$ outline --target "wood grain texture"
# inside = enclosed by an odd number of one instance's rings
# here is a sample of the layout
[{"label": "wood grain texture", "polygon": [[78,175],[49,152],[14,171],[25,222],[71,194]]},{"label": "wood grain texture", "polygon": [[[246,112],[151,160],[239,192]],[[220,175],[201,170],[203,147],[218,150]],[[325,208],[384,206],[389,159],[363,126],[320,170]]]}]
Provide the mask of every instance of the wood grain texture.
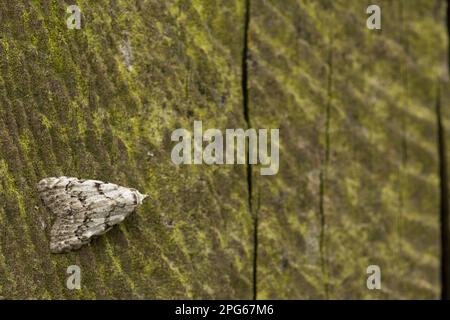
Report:
[{"label": "wood grain texture", "polygon": [[[9,298],[251,298],[251,223],[247,208],[245,174],[244,168],[229,166],[174,166],[170,159],[172,129],[183,127],[191,128],[195,119],[203,119],[205,126],[223,128],[242,127],[240,75],[241,47],[241,24],[243,12],[239,1],[192,2],[184,1],[77,1],[83,14],[82,30],[67,30],[65,4],[59,1],[27,1],[0,3],[2,18],[0,48],[0,107],[0,295]],[[137,214],[80,250],[63,255],[52,255],[48,247],[53,216],[41,204],[35,186],[42,178],[61,175],[94,178],[136,188],[155,200],[143,203]],[[66,267],[79,264],[82,274],[81,290],[66,289]],[[128,40],[133,53],[132,70],[128,68],[121,49]]]}]

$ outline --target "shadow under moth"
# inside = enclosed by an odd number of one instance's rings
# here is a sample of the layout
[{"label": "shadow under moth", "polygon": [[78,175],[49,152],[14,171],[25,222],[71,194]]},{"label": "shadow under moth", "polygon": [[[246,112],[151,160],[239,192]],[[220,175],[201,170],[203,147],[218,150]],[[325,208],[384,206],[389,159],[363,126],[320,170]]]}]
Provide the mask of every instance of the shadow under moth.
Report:
[{"label": "shadow under moth", "polygon": [[147,196],[134,189],[96,180],[86,180],[62,176],[42,179],[37,186],[41,198],[44,204],[57,217],[51,229],[50,249],[52,253],[62,253],[78,249],[91,241],[92,237],[98,236],[105,233],[115,225],[121,222],[137,208]]}]

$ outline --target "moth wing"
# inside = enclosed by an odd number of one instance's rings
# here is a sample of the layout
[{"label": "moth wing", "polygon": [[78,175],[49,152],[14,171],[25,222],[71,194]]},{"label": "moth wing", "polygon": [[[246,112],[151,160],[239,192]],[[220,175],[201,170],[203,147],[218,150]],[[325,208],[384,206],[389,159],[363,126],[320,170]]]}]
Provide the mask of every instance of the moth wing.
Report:
[{"label": "moth wing", "polygon": [[57,217],[51,231],[51,237],[50,248],[53,253],[60,253],[77,249],[83,245],[89,243],[92,237],[100,235],[110,230],[112,226],[121,222],[136,209],[145,197],[136,190],[123,187],[117,185],[96,180],[82,180],[75,178],[61,177],[57,178],[47,178],[40,181],[38,187],[42,201]]}]

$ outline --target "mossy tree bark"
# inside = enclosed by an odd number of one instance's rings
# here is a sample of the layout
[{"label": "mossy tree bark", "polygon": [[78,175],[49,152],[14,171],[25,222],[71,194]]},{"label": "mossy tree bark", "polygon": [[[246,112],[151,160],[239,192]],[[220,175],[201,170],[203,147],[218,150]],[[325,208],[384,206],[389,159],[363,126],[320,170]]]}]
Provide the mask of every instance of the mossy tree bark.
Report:
[{"label": "mossy tree bark", "polygon": [[[367,30],[365,10],[371,1],[241,0],[171,1],[76,1],[83,14],[81,30],[66,29],[66,7],[73,2],[20,0],[0,4],[0,296],[6,298],[253,298],[291,298],[437,298],[439,294],[439,161],[435,110],[437,86],[441,85],[443,126],[450,129],[447,59],[448,42],[445,24],[445,0],[378,0],[382,13],[382,30]],[[39,201],[35,186],[41,178],[61,175],[100,179],[139,189],[151,196],[134,216],[81,250],[62,255],[50,255],[48,243],[52,217]],[[194,120],[202,120],[204,128],[280,128],[280,172],[274,176],[260,176],[258,166],[175,166],[171,161],[171,131],[181,127],[192,129]],[[382,291],[366,289],[366,267],[374,263],[382,267]],[[82,290],[66,289],[66,267],[79,264],[82,272]]]}]

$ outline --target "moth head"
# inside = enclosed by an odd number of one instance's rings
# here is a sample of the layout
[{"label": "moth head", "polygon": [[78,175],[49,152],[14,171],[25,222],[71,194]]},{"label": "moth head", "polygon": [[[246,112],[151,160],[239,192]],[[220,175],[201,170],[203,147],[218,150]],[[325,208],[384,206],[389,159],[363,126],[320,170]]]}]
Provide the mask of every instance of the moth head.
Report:
[{"label": "moth head", "polygon": [[133,190],[134,194],[136,195],[137,201],[137,202],[139,205],[142,204],[143,200],[147,198],[149,196],[145,194],[142,194],[138,191],[137,190]]}]

